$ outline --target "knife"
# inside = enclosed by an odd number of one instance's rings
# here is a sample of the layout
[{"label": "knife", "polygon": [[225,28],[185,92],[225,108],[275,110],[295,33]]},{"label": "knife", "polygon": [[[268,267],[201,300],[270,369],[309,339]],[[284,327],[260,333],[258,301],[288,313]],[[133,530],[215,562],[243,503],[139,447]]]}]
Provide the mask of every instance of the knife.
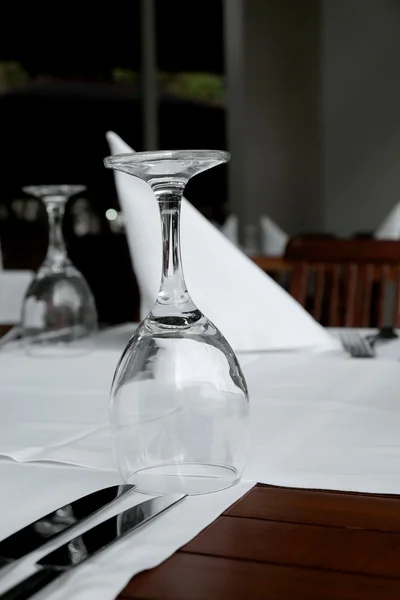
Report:
[{"label": "knife", "polygon": [[116,485],[98,490],[61,507],[21,529],[0,542],[0,576],[2,572],[2,568],[22,558],[57,538],[60,534],[83,522],[88,518],[114,503],[119,498],[135,487],[131,485]]},{"label": "knife", "polygon": [[125,536],[132,532],[186,497],[186,494],[170,494],[145,501],[112,517],[71,540],[45,556],[35,563],[36,571],[16,585],[0,595],[0,600],[26,600],[38,592],[64,573],[69,572]]}]

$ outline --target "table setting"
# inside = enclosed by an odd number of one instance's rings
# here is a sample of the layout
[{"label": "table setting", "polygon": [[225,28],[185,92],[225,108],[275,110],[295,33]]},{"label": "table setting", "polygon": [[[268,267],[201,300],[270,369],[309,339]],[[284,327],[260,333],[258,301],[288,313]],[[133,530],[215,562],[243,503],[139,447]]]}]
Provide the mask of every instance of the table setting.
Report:
[{"label": "table setting", "polygon": [[[234,510],[258,484],[291,488],[389,495],[400,494],[398,427],[399,423],[400,341],[396,333],[375,337],[371,358],[355,358],[345,347],[343,330],[326,330],[191,205],[182,195],[187,179],[230,158],[224,151],[195,151],[136,153],[112,131],[106,135],[112,154],[104,164],[113,171],[141,299],[141,321],[99,331],[90,291],[78,299],[53,287],[51,306],[65,306],[48,319],[47,315],[48,295],[34,326],[21,324],[21,338],[7,342],[0,350],[0,535],[0,599],[31,598],[113,599],[135,575],[160,565],[186,544],[190,544],[221,515]],[[111,486],[118,488],[117,499],[84,519],[77,518],[26,555],[18,543],[18,560],[5,559],[1,541],[44,517],[71,505],[84,496]],[[53,206],[60,190],[39,191]],[[360,330],[357,334],[370,343],[374,330]],[[50,264],[50,272],[60,273],[60,264]],[[31,286],[25,298],[38,297]],[[63,248],[61,266],[67,258]]]}]

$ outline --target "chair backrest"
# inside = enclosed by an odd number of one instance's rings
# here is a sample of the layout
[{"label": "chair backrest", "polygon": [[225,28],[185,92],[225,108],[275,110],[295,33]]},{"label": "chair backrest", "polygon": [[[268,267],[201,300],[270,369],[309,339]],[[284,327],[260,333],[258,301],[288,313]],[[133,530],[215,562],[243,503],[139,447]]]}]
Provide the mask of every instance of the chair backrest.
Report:
[{"label": "chair backrest", "polygon": [[[329,326],[361,327],[390,325],[397,327],[400,323],[400,242],[392,241],[380,241],[368,239],[334,239],[328,240],[293,238],[288,244],[285,257],[292,265],[290,291],[293,297],[310,311],[315,319]],[[390,289],[392,289],[391,323],[385,322]]]}]

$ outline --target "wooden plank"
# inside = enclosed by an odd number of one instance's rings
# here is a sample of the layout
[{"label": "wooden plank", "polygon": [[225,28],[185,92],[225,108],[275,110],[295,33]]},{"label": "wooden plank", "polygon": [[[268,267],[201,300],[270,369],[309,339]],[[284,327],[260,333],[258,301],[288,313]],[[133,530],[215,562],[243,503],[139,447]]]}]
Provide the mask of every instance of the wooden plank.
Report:
[{"label": "wooden plank", "polygon": [[400,245],[398,241],[390,240],[358,239],[329,239],[325,238],[313,239],[302,237],[297,237],[290,240],[287,245],[285,253],[285,259],[289,262],[303,261],[344,263],[353,262],[359,263],[363,262],[374,263],[386,263],[392,265],[400,264]]},{"label": "wooden plank", "polygon": [[282,257],[266,256],[261,255],[259,256],[250,257],[252,261],[264,271],[268,273],[287,273],[291,271],[292,267],[291,263]]},{"label": "wooden plank", "polygon": [[371,320],[371,305],[373,288],[374,278],[374,264],[365,264],[360,270],[360,277],[358,293],[359,295],[358,301],[360,308],[359,320],[357,322],[357,326],[364,327],[369,327]]},{"label": "wooden plank", "polygon": [[[246,561],[178,553],[155,569],[140,574],[131,581],[119,599],[142,600],[337,600],[400,600],[400,580],[369,577],[362,576]],[[231,519],[237,521],[241,519]]]},{"label": "wooden plank", "polygon": [[320,322],[322,317],[323,309],[324,296],[325,284],[325,265],[316,263],[315,268],[315,285],[314,302],[313,313],[314,319]]},{"label": "wooden plank", "polygon": [[345,278],[345,324],[344,322],[345,327],[352,327],[355,325],[356,315],[356,308],[357,286],[359,266],[355,263],[352,263],[344,265],[343,270]]},{"label": "wooden plank", "polygon": [[253,518],[298,523],[307,523],[317,525],[385,531],[400,532],[400,498],[393,496],[380,496],[299,489],[257,486],[227,510],[224,514],[230,516]]},{"label": "wooden plank", "polygon": [[395,297],[393,307],[392,323],[394,328],[398,328],[400,324],[400,271],[399,267],[394,269],[395,275]]},{"label": "wooden plank", "polygon": [[335,327],[339,327],[342,321],[340,313],[341,306],[340,303],[340,290],[341,268],[340,264],[333,265],[331,270],[332,284],[329,306],[328,326]]},{"label": "wooden plank", "polygon": [[400,534],[395,533],[368,531],[312,525],[307,525],[222,516],[181,550],[186,552],[263,562],[291,565],[320,569],[400,578]]},{"label": "wooden plank", "polygon": [[306,263],[299,263],[294,269],[292,273],[290,284],[290,293],[294,299],[298,301],[302,306],[306,305],[308,285],[310,273],[310,266]]},{"label": "wooden plank", "polygon": [[392,270],[388,264],[381,265],[381,274],[378,289],[378,298],[377,302],[378,306],[378,310],[377,327],[382,328],[385,323],[385,312],[387,292],[388,285],[390,281],[391,275]]}]

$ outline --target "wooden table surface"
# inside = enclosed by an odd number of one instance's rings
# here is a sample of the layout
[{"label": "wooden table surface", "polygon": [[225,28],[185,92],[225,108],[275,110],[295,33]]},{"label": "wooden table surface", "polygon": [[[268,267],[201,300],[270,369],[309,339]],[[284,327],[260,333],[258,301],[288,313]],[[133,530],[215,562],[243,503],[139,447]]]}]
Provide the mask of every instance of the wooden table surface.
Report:
[{"label": "wooden table surface", "polygon": [[120,600],[237,600],[267,599],[282,600],[330,600],[334,599],[385,600],[400,600],[400,496],[388,496],[285,488],[257,485],[194,539],[157,568],[137,575],[120,595]]}]

